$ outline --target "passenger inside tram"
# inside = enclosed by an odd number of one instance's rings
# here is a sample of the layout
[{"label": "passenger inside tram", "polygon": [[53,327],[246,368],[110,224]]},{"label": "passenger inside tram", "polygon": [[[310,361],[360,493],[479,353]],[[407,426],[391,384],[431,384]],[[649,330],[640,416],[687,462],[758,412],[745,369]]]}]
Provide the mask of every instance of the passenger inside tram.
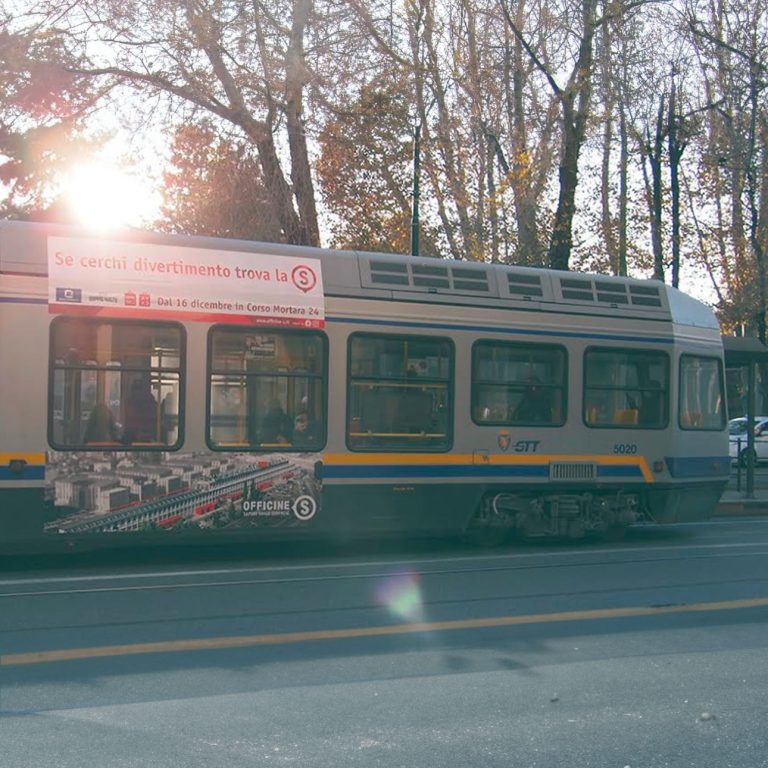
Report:
[{"label": "passenger inside tram", "polygon": [[91,411],[86,424],[83,440],[84,444],[90,444],[117,443],[120,439],[120,430],[109,407],[104,403],[97,403]]}]

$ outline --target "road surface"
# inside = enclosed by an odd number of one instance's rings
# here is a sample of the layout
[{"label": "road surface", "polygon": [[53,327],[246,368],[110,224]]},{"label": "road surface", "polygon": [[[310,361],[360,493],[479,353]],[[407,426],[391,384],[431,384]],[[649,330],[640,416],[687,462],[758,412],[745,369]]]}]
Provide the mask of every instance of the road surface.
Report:
[{"label": "road surface", "polygon": [[154,553],[112,554],[46,562],[6,562],[0,574],[0,740],[3,768],[146,767],[335,766],[478,766],[759,767],[768,764],[768,519],[728,519],[700,525],[636,528],[622,544],[516,545],[484,552],[438,542],[406,548],[392,544],[296,551],[291,547],[265,550],[185,553],[167,557]]}]

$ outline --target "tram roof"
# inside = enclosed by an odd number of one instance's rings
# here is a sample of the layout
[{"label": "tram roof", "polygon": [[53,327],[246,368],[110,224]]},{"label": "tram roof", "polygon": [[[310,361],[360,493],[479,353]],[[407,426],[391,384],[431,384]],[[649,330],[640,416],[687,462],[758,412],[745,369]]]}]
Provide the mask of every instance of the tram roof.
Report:
[{"label": "tram roof", "polygon": [[280,244],[197,236],[173,235],[135,230],[124,230],[103,238],[78,228],[56,224],[1,221],[0,226],[0,272],[47,275],[48,256],[47,237],[54,236],[198,248],[259,254],[297,257],[321,261],[325,295],[415,302],[633,317],[717,329],[717,322],[708,307],[661,282],[656,281],[490,263],[472,262],[356,251],[341,251]]}]

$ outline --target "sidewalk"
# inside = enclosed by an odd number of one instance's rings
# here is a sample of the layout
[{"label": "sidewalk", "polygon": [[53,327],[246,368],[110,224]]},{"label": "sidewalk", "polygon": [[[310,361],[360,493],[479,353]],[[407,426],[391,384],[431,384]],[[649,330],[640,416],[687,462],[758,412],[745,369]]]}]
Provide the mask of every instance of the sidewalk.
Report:
[{"label": "sidewalk", "polygon": [[768,515],[768,489],[761,488],[754,491],[753,498],[748,499],[745,492],[728,489],[724,492],[719,505],[714,514],[715,517],[728,516],[751,515]]}]

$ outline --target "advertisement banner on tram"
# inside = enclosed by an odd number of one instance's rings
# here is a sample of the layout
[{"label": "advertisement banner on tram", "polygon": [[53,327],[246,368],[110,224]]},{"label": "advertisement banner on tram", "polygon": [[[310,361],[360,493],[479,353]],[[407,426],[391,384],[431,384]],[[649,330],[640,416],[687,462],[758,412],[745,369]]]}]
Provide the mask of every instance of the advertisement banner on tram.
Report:
[{"label": "advertisement banner on tram", "polygon": [[310,524],[320,512],[321,482],[316,466],[321,454],[298,454],[119,452],[48,452],[45,491],[50,512],[45,532],[63,534],[130,532],[208,531],[265,528],[291,528]]},{"label": "advertisement banner on tram", "polygon": [[121,242],[71,237],[49,237],[48,242],[49,310],[54,313],[100,315],[113,317],[158,318],[319,328],[324,327],[324,305],[322,275],[319,260],[266,254],[179,246]]}]

